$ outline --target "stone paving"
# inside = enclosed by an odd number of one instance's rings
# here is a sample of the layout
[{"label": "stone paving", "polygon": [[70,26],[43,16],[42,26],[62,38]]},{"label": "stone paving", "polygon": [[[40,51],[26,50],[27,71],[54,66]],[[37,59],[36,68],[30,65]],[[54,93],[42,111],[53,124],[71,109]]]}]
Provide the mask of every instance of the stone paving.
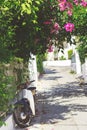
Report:
[{"label": "stone paving", "polygon": [[77,78],[78,76],[78,75],[70,73],[70,68],[68,67],[46,67],[45,70],[45,74],[39,79],[38,86],[38,101],[36,105],[36,106],[38,110],[36,116],[32,121],[31,125],[29,128],[21,129],[17,128],[17,129],[14,128],[10,129],[1,129],[0,127],[0,130],[47,130],[47,129],[52,130],[87,130],[87,97],[85,90],[84,92],[85,87],[84,86],[80,86]]}]

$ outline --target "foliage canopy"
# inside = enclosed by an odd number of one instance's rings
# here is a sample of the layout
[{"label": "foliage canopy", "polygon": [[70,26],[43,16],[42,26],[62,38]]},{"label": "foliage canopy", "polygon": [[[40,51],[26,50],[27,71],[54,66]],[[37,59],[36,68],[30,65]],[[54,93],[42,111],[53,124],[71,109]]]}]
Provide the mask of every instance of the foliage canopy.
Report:
[{"label": "foliage canopy", "polygon": [[[77,1],[65,0],[61,0],[63,1],[57,0],[35,0],[37,1],[31,0],[13,0],[15,1],[7,0],[2,0],[0,3],[0,42],[1,46],[0,48],[0,52],[2,56],[0,60],[6,59],[6,61],[13,55],[24,58],[26,60],[28,59],[30,51],[31,52],[35,54],[40,54],[45,52],[49,45],[50,44],[55,43],[59,48],[63,48],[63,41],[68,40],[66,41],[72,43],[71,37],[72,35],[79,36],[85,36],[85,40],[86,40],[87,32],[86,30],[87,26],[87,11],[86,6],[87,8],[87,2],[84,0]],[[83,42],[83,40],[81,37],[81,42]],[[75,43],[75,40],[72,41]],[[70,29],[71,26],[71,31]]]}]

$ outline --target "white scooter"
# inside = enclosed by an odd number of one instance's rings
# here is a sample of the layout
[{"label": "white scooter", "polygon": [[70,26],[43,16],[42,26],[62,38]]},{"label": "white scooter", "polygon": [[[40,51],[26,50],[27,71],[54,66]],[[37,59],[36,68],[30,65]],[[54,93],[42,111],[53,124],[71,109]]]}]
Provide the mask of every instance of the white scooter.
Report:
[{"label": "white scooter", "polygon": [[33,87],[32,88],[31,83],[35,81],[33,80],[34,81],[29,81],[29,82],[22,84],[20,84],[17,88],[19,89],[19,93],[18,96],[19,94],[18,98],[19,97],[17,101],[14,105],[15,106],[14,109],[13,114],[13,118],[16,124],[21,128],[23,128],[28,127],[33,116],[35,116],[35,103],[34,98],[36,91],[36,87]]}]

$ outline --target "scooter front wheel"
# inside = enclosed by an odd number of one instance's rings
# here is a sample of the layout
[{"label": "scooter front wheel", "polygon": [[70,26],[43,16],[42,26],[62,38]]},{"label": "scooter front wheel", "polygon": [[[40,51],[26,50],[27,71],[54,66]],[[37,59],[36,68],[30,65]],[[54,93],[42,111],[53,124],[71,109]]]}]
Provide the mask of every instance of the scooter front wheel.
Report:
[{"label": "scooter front wheel", "polygon": [[32,118],[31,109],[28,109],[28,112],[27,110],[25,114],[24,109],[24,105],[18,104],[15,108],[14,107],[13,118],[15,122],[20,128],[24,128],[29,126],[30,123]]}]

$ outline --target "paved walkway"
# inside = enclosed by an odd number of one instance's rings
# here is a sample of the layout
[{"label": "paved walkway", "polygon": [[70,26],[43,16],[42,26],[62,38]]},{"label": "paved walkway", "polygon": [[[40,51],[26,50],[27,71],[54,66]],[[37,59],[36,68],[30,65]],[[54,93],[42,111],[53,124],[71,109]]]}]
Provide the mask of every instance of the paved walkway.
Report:
[{"label": "paved walkway", "polygon": [[79,86],[78,80],[77,79],[78,75],[70,73],[70,68],[68,67],[50,67],[45,69],[46,74],[44,74],[40,81],[40,85],[39,90],[41,97],[39,100],[40,104],[42,107],[40,111],[39,119],[40,123],[36,123],[36,125],[34,124],[35,128],[34,126],[32,130],[48,130],[46,129],[53,130],[87,130],[87,98],[84,91],[84,87],[83,86]]},{"label": "paved walkway", "polygon": [[[48,130],[46,129],[53,130],[87,130],[87,98],[85,93],[84,90],[85,87],[81,86],[79,86],[78,81],[77,79],[78,75],[70,73],[70,68],[68,67],[49,67],[45,69],[45,73],[40,79],[38,85],[38,102],[36,105],[38,109],[37,115],[36,116],[32,122],[31,126],[29,128],[23,129],[21,130],[27,130],[25,129],[32,130]],[[0,129],[1,130],[20,130],[22,129],[18,129],[12,128],[13,129],[8,128],[10,129]]]}]

